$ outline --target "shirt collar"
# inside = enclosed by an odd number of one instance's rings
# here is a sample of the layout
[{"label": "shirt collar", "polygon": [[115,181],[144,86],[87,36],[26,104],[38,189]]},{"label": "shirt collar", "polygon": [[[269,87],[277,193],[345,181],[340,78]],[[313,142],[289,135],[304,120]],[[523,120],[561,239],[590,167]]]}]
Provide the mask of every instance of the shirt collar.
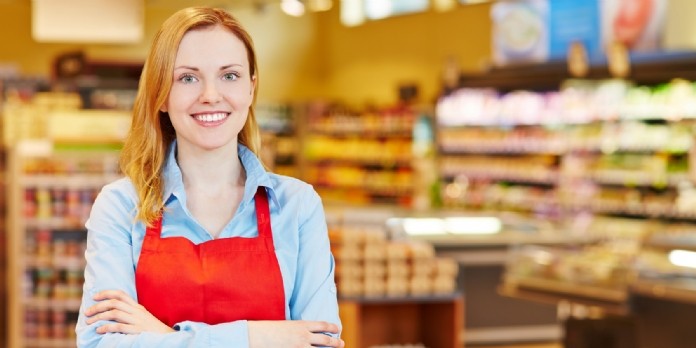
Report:
[{"label": "shirt collar", "polygon": [[[246,179],[243,199],[242,204],[249,204],[253,199],[259,186],[266,187],[270,202],[274,203],[280,210],[280,205],[274,189],[273,181],[259,159],[249,148],[242,144],[238,144],[238,155],[246,172]],[[169,146],[163,172],[164,182],[164,197],[165,204],[174,196],[185,205],[186,203],[186,196],[183,184],[183,180],[181,171],[176,161],[176,139]]]}]

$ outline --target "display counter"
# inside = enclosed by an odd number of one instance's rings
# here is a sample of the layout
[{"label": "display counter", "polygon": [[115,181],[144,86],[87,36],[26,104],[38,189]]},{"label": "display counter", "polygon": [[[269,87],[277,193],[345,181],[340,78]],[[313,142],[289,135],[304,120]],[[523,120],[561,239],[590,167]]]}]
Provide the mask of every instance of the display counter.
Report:
[{"label": "display counter", "polygon": [[[530,244],[555,246],[560,245],[573,245],[587,243],[588,237],[570,236],[562,232],[564,230],[547,222],[528,218],[515,214],[499,213],[495,216],[484,213],[469,214],[442,211],[429,214],[415,213],[411,217],[391,220],[388,224],[395,239],[403,238],[431,243],[434,247],[438,256],[451,258],[457,261],[459,265],[458,288],[464,292],[467,304],[464,310],[466,321],[462,329],[466,344],[501,344],[525,341],[559,341],[562,336],[562,328],[557,317],[556,303],[539,301],[533,302],[507,296],[498,291],[500,280],[504,277],[506,266],[510,258],[510,251],[519,246]],[[418,226],[419,222],[415,219],[416,227],[408,226],[411,218],[436,220],[425,220],[437,226],[437,219],[442,219],[444,223],[443,231],[429,230],[429,226]],[[463,230],[455,225],[466,226]],[[499,220],[489,220],[494,216]]]},{"label": "display counter", "polygon": [[464,299],[460,292],[448,295],[364,298],[366,297],[340,298],[339,307],[344,328],[342,335],[347,347],[364,348],[380,345],[419,344],[434,348],[454,348],[461,347],[460,329],[463,325],[463,317]]},{"label": "display counter", "polygon": [[629,288],[631,299],[632,315],[635,321],[635,334],[638,348],[666,347],[675,348],[682,348],[693,347],[696,339],[696,331],[694,331],[693,324],[696,320],[696,279],[672,279],[668,280],[646,279],[641,279],[632,284]]}]

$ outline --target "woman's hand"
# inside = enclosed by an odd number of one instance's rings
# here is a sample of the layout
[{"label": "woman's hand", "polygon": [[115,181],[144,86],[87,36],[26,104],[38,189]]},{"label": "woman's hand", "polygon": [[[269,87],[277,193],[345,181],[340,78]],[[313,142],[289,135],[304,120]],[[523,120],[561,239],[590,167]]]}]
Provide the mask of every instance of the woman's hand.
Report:
[{"label": "woman's hand", "polygon": [[338,334],[339,330],[338,326],[327,322],[315,321],[248,321],[249,341],[251,348],[285,347],[289,348],[330,347],[341,348],[345,346],[343,340],[335,338],[325,334],[326,333]]},{"label": "woman's hand", "polygon": [[91,324],[101,320],[115,321],[115,323],[111,323],[100,326],[95,330],[98,334],[111,333],[137,334],[143,332],[151,332],[164,333],[173,332],[174,330],[163,323],[150,313],[142,306],[121,290],[107,290],[98,293],[92,298],[99,302],[85,310],[85,315],[87,316],[86,323]]}]

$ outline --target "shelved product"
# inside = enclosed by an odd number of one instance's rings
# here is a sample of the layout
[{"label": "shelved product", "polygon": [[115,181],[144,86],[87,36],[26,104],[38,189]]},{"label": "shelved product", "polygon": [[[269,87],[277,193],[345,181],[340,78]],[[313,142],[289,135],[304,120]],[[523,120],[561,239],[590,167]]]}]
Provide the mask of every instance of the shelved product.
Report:
[{"label": "shelved product", "polygon": [[[519,210],[566,215],[589,209],[595,213],[632,215],[641,217],[688,218],[691,213],[687,204],[678,204],[689,189],[689,151],[692,147],[691,118],[695,116],[696,90],[689,82],[678,81],[650,90],[643,86],[634,87],[612,81],[604,83],[572,83],[558,92],[545,93],[517,92],[495,97],[490,90],[468,90],[440,102],[439,135],[445,203],[452,206],[476,207],[484,202],[494,208]],[[509,111],[530,106],[518,115]],[[653,110],[655,114],[645,114],[645,109]],[[673,101],[668,109],[664,100]],[[464,116],[455,117],[458,109]],[[527,114],[542,115],[533,119]],[[577,84],[583,87],[582,93],[578,91]]]},{"label": "shelved product", "polygon": [[74,329],[81,300],[82,292],[86,232],[84,226],[94,199],[103,185],[118,178],[117,149],[109,150],[103,147],[92,148],[88,146],[80,149],[55,147],[48,153],[34,153],[26,143],[19,143],[11,155],[10,169],[11,177],[10,181],[9,232],[10,275],[15,277],[9,292],[10,306],[10,347],[74,347]]},{"label": "shelved product", "polygon": [[458,264],[452,259],[435,256],[433,245],[424,242],[387,240],[384,229],[361,227],[344,227],[340,229],[333,228],[331,232],[332,251],[335,256],[337,265],[336,280],[341,298],[363,298],[428,296],[435,295],[449,295],[455,293]]},{"label": "shelved product", "polygon": [[299,155],[301,144],[300,127],[302,115],[302,108],[287,104],[275,104],[266,103],[262,104],[258,104],[255,109],[256,115],[262,134],[262,159],[267,166],[274,172],[279,174],[297,177],[302,177],[301,166],[301,160]]},{"label": "shelved product", "polygon": [[[694,158],[693,128],[696,115],[696,84],[685,80],[671,80],[675,77],[695,78],[689,72],[694,62],[685,60],[656,63],[645,60],[632,67],[632,82],[617,80],[571,81],[561,84],[568,74],[560,64],[502,69],[481,77],[462,76],[462,89],[440,99],[437,107],[439,148],[442,164],[443,197],[446,206],[487,212],[494,215],[513,210],[555,222],[560,236],[569,238],[582,237],[580,242],[554,248],[525,245],[511,249],[499,292],[512,298],[561,306],[568,303],[590,315],[633,313],[631,305],[637,284],[645,285],[647,274],[660,274],[651,291],[661,291],[682,281],[672,282],[677,271],[688,283],[694,279],[686,266],[676,267],[668,257],[681,248],[689,249],[688,240],[694,229],[684,227],[694,224]],[[607,75],[604,67],[593,67],[590,76],[596,78]]]},{"label": "shelved product", "polygon": [[461,330],[464,318],[464,297],[456,288],[457,264],[453,259],[436,257],[432,246],[425,242],[397,240],[390,237],[385,227],[386,219],[396,214],[397,207],[380,208],[328,207],[327,216],[332,251],[336,262],[336,278],[339,300],[339,309],[343,326],[342,336],[347,346],[368,348],[375,347],[459,347],[462,341]]},{"label": "shelved product", "polygon": [[[25,102],[31,100],[36,93],[47,88],[48,82],[42,78],[14,77],[0,78],[0,115],[4,120],[4,116],[8,111],[8,105]],[[7,299],[7,284],[12,284],[12,280],[7,277],[7,261],[8,241],[6,225],[6,218],[7,198],[0,201],[0,220],[3,222],[0,225],[0,308],[8,308],[6,301]],[[6,146],[4,140],[0,146],[0,190],[2,197],[7,197],[6,192],[7,185]],[[7,341],[7,311],[3,310],[0,314],[0,326],[4,330],[0,330],[0,345],[5,345]],[[5,122],[0,122],[2,128],[6,127]],[[5,134],[4,128],[1,132]]]},{"label": "shelved product", "polygon": [[8,289],[8,335],[10,347],[74,347],[74,329],[81,300],[86,232],[84,226],[94,199],[102,186],[120,177],[118,166],[118,150],[130,122],[130,114],[124,111],[104,110],[80,110],[80,97],[69,93],[39,93],[29,99],[6,104],[3,116],[5,134],[12,135],[4,139],[8,150],[7,197],[8,265],[7,269]]},{"label": "shelved product", "polygon": [[325,202],[346,202],[359,204],[380,203],[405,206],[410,206],[414,189],[414,183],[412,148],[412,135],[415,116],[413,111],[400,109],[358,113],[340,109],[312,107],[308,113],[303,148],[306,171],[304,178],[315,187]]}]

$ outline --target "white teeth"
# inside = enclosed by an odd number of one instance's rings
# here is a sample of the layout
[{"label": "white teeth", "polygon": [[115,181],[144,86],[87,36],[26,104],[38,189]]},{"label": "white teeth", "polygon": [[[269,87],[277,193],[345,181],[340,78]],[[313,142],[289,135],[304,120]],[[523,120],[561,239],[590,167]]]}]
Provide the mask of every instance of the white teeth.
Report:
[{"label": "white teeth", "polygon": [[228,116],[228,114],[226,113],[216,113],[212,114],[199,114],[194,116],[198,121],[205,122],[214,122],[222,120]]}]

